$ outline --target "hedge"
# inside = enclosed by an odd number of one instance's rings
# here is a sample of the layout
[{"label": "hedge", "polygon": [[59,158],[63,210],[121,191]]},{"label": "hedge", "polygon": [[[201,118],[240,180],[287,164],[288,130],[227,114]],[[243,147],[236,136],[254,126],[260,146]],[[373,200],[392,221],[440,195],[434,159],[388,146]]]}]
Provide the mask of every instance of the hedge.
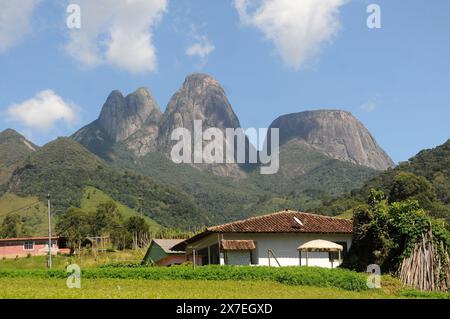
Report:
[{"label": "hedge", "polygon": [[[367,290],[366,279],[366,275],[345,269],[329,269],[313,267],[285,267],[281,268],[265,267],[259,267],[211,266],[205,266],[194,268],[187,266],[175,266],[173,267],[110,267],[82,270],[82,278],[87,279],[99,279],[103,278],[126,279],[159,280],[229,280],[239,281],[244,280],[272,281],[290,285],[301,285],[321,287],[334,287],[346,290],[355,291]],[[62,279],[67,278],[67,273],[63,270],[0,270],[0,277],[7,277],[11,278],[18,277],[57,278]]]}]

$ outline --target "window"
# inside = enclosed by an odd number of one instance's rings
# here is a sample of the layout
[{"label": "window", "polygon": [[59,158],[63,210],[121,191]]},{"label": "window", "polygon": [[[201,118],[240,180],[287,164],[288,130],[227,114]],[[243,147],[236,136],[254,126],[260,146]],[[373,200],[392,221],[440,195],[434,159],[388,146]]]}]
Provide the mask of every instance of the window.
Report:
[{"label": "window", "polygon": [[34,242],[30,241],[26,241],[25,243],[24,241],[24,250],[33,250],[34,248]]}]

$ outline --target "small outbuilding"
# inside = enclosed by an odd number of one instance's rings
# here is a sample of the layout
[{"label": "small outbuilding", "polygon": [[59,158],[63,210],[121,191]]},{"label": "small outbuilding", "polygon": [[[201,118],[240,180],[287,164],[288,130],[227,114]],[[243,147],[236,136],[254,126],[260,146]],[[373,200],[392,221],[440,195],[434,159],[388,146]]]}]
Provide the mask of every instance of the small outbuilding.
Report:
[{"label": "small outbuilding", "polygon": [[143,263],[150,264],[154,264],[160,266],[180,265],[186,261],[186,255],[185,251],[172,250],[172,247],[184,241],[181,239],[153,239],[150,244],[149,248],[143,260]]}]

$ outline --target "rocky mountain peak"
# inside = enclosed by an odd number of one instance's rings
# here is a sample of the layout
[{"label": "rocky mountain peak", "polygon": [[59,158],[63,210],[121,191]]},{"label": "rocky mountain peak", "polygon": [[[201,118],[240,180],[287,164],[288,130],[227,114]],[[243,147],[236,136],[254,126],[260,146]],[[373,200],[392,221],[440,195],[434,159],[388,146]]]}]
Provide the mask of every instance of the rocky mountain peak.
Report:
[{"label": "rocky mountain peak", "polygon": [[379,170],[384,170],[395,165],[385,152],[381,148],[373,137],[360,121],[355,118],[350,112],[339,110],[317,110],[290,114],[282,116],[277,119],[271,124],[271,128],[279,128],[280,132],[280,146],[288,142],[288,141],[295,140],[303,142],[315,149],[328,156],[340,160],[345,161]]},{"label": "rocky mountain peak", "polygon": [[194,74],[187,77],[182,86],[172,97],[168,105],[162,121],[161,127],[184,127],[190,129],[193,125],[193,120],[203,120],[206,127],[231,128],[240,127],[240,123],[229,102],[223,89],[217,80],[206,74]]},{"label": "rocky mountain peak", "polygon": [[23,137],[22,135],[13,129],[9,128],[8,128],[0,132],[0,136],[5,137]]},{"label": "rocky mountain peak", "polygon": [[19,164],[29,155],[37,151],[40,148],[28,140],[22,135],[16,131],[12,129],[6,129],[0,133],[0,185],[6,182],[10,177],[12,173]]},{"label": "rocky mountain peak", "polygon": [[[240,123],[229,102],[225,92],[218,81],[209,75],[203,74],[192,74],[187,77],[179,90],[171,98],[159,126],[159,134],[156,148],[166,154],[170,154],[171,149],[175,142],[171,140],[171,135],[174,129],[182,127],[194,133],[194,121],[201,120],[203,125],[203,130],[213,127],[221,130],[225,133],[225,128],[240,128]],[[213,165],[206,168],[219,175],[229,175],[238,176],[243,174],[236,165]],[[202,169],[208,165],[200,164],[198,168]]]},{"label": "rocky mountain peak", "polygon": [[154,123],[158,122],[161,116],[161,113],[158,105],[147,88],[141,88],[136,91],[124,97],[120,91],[115,90],[109,95],[103,107],[98,121],[100,125],[106,132],[113,141],[118,142],[123,141],[143,127],[143,125],[149,122]]},{"label": "rocky mountain peak", "polygon": [[221,91],[225,94],[219,82],[211,76],[206,74],[197,73],[187,76],[182,86],[182,90],[186,92],[188,96],[193,97],[197,95],[203,94],[206,90],[217,90]]},{"label": "rocky mountain peak", "polygon": [[[17,132],[16,130],[8,128],[1,132],[0,133],[0,144],[3,145],[10,145],[11,149],[19,146],[22,147],[26,147],[28,151],[29,150],[32,151],[36,151],[39,147],[35,145],[31,142],[27,140],[24,136]],[[13,149],[9,150],[13,152]]]}]

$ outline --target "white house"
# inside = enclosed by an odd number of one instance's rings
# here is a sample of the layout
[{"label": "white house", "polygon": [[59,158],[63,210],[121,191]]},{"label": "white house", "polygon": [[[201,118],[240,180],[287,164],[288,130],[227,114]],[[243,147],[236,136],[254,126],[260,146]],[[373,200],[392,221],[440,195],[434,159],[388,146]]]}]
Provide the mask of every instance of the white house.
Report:
[{"label": "white house", "polygon": [[199,265],[215,264],[226,265],[253,265],[276,266],[315,266],[333,268],[341,264],[343,256],[350,249],[352,238],[352,221],[319,215],[286,210],[281,212],[246,219],[208,228],[203,232],[176,245],[172,249],[185,251],[187,257]]}]

